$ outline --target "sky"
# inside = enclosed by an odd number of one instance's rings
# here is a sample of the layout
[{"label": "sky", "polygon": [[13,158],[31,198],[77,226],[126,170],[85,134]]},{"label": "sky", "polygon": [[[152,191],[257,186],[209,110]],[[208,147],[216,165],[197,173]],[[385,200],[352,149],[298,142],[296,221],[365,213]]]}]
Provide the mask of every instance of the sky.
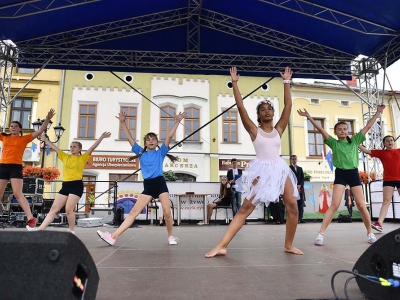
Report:
[{"label": "sky", "polygon": [[[389,67],[387,69],[386,73],[392,87],[391,89],[388,80],[386,80],[385,85],[385,90],[390,90],[392,89],[400,92],[400,60],[399,60],[393,64]],[[335,80],[308,79],[298,78],[299,79],[294,78],[294,81],[297,82],[312,83],[316,81],[323,82],[330,82],[340,84],[340,82]],[[377,83],[379,88],[383,88],[383,83],[384,73],[382,69],[381,71],[377,77]]]}]

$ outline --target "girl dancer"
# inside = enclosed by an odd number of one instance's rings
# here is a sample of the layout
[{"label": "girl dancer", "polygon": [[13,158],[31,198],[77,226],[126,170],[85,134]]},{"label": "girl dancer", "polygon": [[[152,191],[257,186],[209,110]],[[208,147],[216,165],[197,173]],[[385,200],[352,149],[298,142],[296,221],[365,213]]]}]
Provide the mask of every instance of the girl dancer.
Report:
[{"label": "girl dancer", "polygon": [[0,133],[0,139],[3,143],[3,147],[2,156],[0,162],[0,194],[2,199],[8,181],[10,180],[14,196],[23,210],[27,217],[27,226],[31,228],[35,227],[37,220],[32,214],[28,203],[22,192],[23,188],[22,157],[27,144],[44,132],[50,120],[55,114],[54,109],[50,109],[45,120],[38,131],[32,133],[27,135],[22,135],[22,124],[17,121],[12,121],[10,124],[10,134]]},{"label": "girl dancer", "polygon": [[[229,184],[228,179],[225,175],[221,178],[220,189],[220,195],[218,199],[207,205],[207,222],[209,222],[214,208],[218,206],[229,206],[232,204],[233,192],[230,183]],[[200,222],[199,221],[198,225],[205,225],[204,220]]]},{"label": "girl dancer", "polygon": [[170,142],[175,133],[180,122],[186,115],[186,113],[180,113],[176,116],[174,125],[167,134],[165,142],[159,148],[157,135],[151,132],[145,135],[143,140],[145,147],[143,148],[137,144],[131,135],[129,130],[125,122],[127,116],[121,112],[117,118],[121,123],[128,140],[132,147],[132,151],[138,154],[130,159],[139,158],[142,173],[144,180],[144,189],[128,216],[117,230],[112,234],[98,230],[97,233],[105,242],[112,246],[118,237],[134,223],[135,219],[143,209],[150,202],[152,198],[158,198],[162,205],[166,225],[168,234],[168,243],[175,246],[180,240],[172,235],[172,231],[173,221],[170,209],[169,191],[163,176],[162,164],[166,155],[174,162],[177,158],[168,154]]},{"label": "girl dancer", "polygon": [[395,188],[397,188],[398,193],[400,194],[400,149],[396,149],[395,146],[394,137],[390,135],[386,135],[383,139],[384,150],[369,150],[360,144],[359,149],[365,153],[380,159],[384,168],[383,181],[383,202],[380,211],[378,221],[372,224],[372,228],[380,232],[384,231],[382,225],[387,214],[388,210]]},{"label": "girl dancer", "polygon": [[41,225],[37,228],[25,227],[30,231],[43,230],[48,226],[49,226],[54,219],[57,213],[65,206],[65,209],[69,226],[69,231],[74,235],[75,217],[74,210],[79,200],[83,196],[84,187],[82,179],[85,166],[90,156],[104,138],[108,138],[111,134],[108,132],[104,132],[98,140],[83,154],[81,154],[82,144],[76,141],[71,142],[70,147],[70,154],[63,152],[47,139],[47,137],[43,135],[42,140],[52,149],[58,154],[58,158],[63,162],[63,181],[61,190],[58,192],[49,212]]},{"label": "girl dancer", "polygon": [[328,145],[332,150],[333,154],[333,163],[336,168],[332,199],[331,205],[325,214],[321,227],[314,244],[318,246],[323,246],[324,242],[324,234],[340,204],[346,185],[349,185],[354,196],[356,204],[361,214],[362,219],[367,230],[367,239],[368,243],[373,244],[376,240],[371,228],[370,216],[365,204],[364,197],[358,170],[359,160],[358,151],[358,147],[365,139],[365,135],[372,126],[386,105],[382,104],[377,107],[377,111],[361,131],[351,138],[348,135],[348,128],[346,122],[338,122],[334,127],[334,132],[338,139],[336,140],[325,131],[310,115],[304,108],[304,111],[298,110],[299,115],[307,118],[322,135],[324,139],[324,143]]},{"label": "girl dancer", "polygon": [[286,226],[286,231],[284,251],[295,254],[303,254],[303,252],[293,246],[293,242],[298,222],[297,198],[298,196],[296,177],[287,164],[279,155],[281,141],[281,137],[288,123],[292,105],[290,86],[290,80],[293,72],[287,66],[285,71],[280,73],[283,79],[284,89],[284,108],[280,119],[274,127],[273,124],[273,118],[275,111],[272,103],[267,100],[261,101],[256,108],[259,126],[257,126],[251,121],[243,104],[243,100],[239,91],[237,83],[239,76],[234,66],[230,71],[235,99],[243,125],[248,133],[249,133],[255,149],[257,157],[249,166],[243,174],[241,178],[244,189],[243,194],[245,198],[241,207],[229,226],[224,236],[217,246],[204,256],[208,258],[218,255],[226,255],[228,245],[257,205],[261,202],[268,206],[269,202],[277,202],[282,194],[288,215]]}]

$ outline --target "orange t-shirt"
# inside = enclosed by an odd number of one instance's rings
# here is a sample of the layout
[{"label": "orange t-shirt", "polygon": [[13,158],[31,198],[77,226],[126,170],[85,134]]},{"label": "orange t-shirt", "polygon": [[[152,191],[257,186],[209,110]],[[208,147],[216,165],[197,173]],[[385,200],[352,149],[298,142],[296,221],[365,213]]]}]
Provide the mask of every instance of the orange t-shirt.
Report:
[{"label": "orange t-shirt", "polygon": [[0,139],[3,143],[3,147],[2,156],[0,162],[4,164],[23,164],[23,159],[22,161],[23,154],[27,144],[33,140],[32,134],[25,135],[21,136],[7,136],[0,133]]}]

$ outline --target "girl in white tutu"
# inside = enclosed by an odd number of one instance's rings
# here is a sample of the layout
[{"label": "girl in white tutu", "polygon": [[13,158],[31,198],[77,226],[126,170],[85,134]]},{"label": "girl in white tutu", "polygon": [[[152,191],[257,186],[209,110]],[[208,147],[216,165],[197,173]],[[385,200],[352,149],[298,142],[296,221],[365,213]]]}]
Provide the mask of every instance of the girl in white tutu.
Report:
[{"label": "girl in white tutu", "polygon": [[239,91],[237,83],[239,76],[235,67],[230,69],[235,100],[242,122],[247,132],[249,133],[254,146],[257,158],[250,163],[240,179],[243,186],[242,194],[245,198],[241,207],[228,228],[224,236],[217,246],[204,256],[208,258],[218,255],[226,255],[226,248],[233,238],[243,225],[246,219],[253,211],[256,206],[261,202],[268,206],[269,202],[277,202],[282,194],[287,213],[286,231],[284,251],[295,254],[303,255],[302,251],[293,246],[293,242],[298,222],[297,196],[298,198],[297,183],[295,175],[290,169],[287,163],[281,158],[279,154],[281,142],[280,138],[287,126],[291,111],[292,103],[290,87],[290,83],[292,72],[288,66],[285,71],[280,73],[283,79],[284,89],[284,107],[280,119],[275,126],[273,125],[274,109],[273,104],[267,100],[261,101],[257,106],[257,120],[260,126],[257,126],[251,121],[243,104],[243,100]]}]

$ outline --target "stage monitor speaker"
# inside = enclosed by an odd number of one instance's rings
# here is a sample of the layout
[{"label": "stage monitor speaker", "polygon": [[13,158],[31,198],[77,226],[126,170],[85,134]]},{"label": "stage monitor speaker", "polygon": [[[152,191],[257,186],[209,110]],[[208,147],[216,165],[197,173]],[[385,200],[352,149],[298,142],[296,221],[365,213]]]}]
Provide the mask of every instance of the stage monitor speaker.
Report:
[{"label": "stage monitor speaker", "polygon": [[[362,275],[369,275],[389,279],[389,278],[400,281],[400,229],[397,229],[383,236],[366,250],[360,257],[352,270]],[[361,292],[369,299],[380,300],[396,300],[400,299],[400,288],[386,287],[371,282],[363,278],[357,277],[356,280]]]},{"label": "stage monitor speaker", "polygon": [[73,234],[66,232],[43,231],[35,232],[13,232],[0,232],[0,298],[9,300],[16,299],[44,300],[65,299],[96,299],[99,277],[96,266],[89,252],[82,242]]}]

